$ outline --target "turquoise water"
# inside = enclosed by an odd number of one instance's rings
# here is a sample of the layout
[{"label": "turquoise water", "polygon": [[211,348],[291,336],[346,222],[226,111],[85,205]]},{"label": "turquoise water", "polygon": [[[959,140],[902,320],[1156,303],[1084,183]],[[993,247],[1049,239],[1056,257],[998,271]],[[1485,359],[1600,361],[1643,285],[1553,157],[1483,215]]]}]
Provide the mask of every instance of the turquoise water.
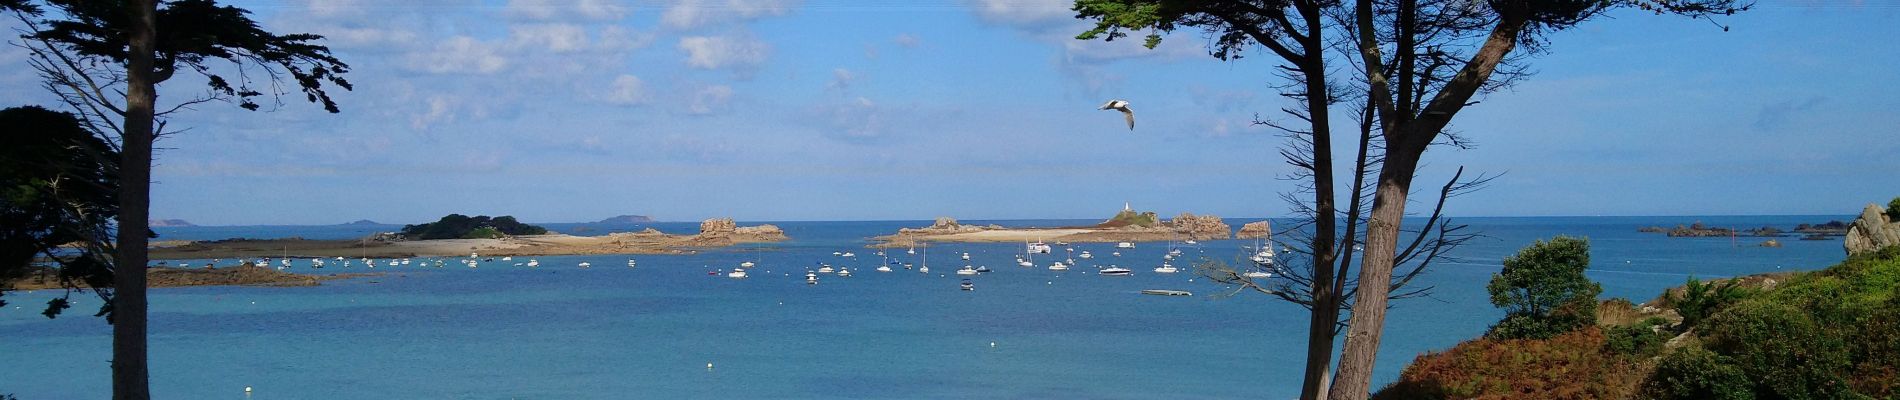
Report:
[{"label": "turquoise water", "polygon": [[[1167,246],[1148,242],[1116,259],[1106,243],[1073,246],[1137,272],[1128,278],[1046,270],[1047,256],[1033,270],[1012,265],[1021,244],[942,244],[929,249],[932,273],[871,271],[879,261],[862,239],[928,221],[779,222],[795,240],[688,255],[636,256],[639,268],[624,267],[629,256],[540,257],[540,269],[513,268],[498,260],[472,270],[451,261],[446,268],[377,268],[384,276],[332,282],[315,288],[211,287],[155,289],[151,293],[152,392],[163,399],[460,398],[1291,398],[1297,395],[1304,348],[1305,310],[1251,292],[1234,295],[1185,271],[1171,276],[1151,273]],[[1760,239],[1672,238],[1634,232],[1637,227],[1694,222],[1746,228],[1823,222],[1835,216],[1462,218],[1486,236],[1418,280],[1435,288],[1433,297],[1400,301],[1390,316],[1375,382],[1388,383],[1413,356],[1476,336],[1499,317],[1482,288],[1501,258],[1535,239],[1561,234],[1589,236],[1594,244],[1591,277],[1602,283],[1606,294],[1644,301],[1692,275],[1708,277],[1825,267],[1841,259],[1840,241],[1782,240],[1786,248],[1755,248]],[[97,303],[82,302],[56,321],[36,313],[49,292],[8,294],[11,305],[0,313],[0,391],[28,400],[108,398],[110,326],[87,314]],[[204,227],[160,229],[163,238],[279,237],[342,238],[391,227]],[[965,252],[996,271],[973,279],[976,291],[959,291],[955,254]],[[801,275],[818,262],[852,266],[857,274],[806,286]],[[1187,257],[1231,259],[1247,241],[1211,241],[1187,250]],[[750,279],[734,280],[706,274],[750,259],[760,264]],[[659,224],[592,228],[596,232],[656,227],[668,232],[690,232],[696,224]],[[1194,297],[1143,296],[1137,291],[1156,288],[1193,290]],[[1068,225],[1079,221],[993,221],[1007,225]],[[856,251],[856,261],[832,256],[832,251]],[[581,224],[548,224],[557,231],[572,231]]]}]

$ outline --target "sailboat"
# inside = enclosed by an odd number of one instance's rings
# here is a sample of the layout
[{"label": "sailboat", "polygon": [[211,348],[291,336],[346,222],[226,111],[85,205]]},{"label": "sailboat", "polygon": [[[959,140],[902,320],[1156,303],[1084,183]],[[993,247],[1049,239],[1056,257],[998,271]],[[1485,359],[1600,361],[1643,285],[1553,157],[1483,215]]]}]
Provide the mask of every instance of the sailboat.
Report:
[{"label": "sailboat", "polygon": [[[925,273],[926,275],[929,271],[928,265],[928,261],[927,246],[922,257],[921,265],[919,269],[920,273]],[[914,252],[914,248],[910,251]]]}]

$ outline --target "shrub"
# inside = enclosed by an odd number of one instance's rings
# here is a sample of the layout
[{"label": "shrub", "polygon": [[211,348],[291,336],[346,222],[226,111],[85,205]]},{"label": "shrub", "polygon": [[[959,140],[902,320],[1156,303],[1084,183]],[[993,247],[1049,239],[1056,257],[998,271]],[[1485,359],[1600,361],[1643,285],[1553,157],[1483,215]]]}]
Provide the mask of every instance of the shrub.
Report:
[{"label": "shrub", "polygon": [[1732,279],[1718,283],[1714,282],[1704,283],[1690,276],[1686,282],[1680,295],[1672,295],[1668,299],[1682,318],[1684,330],[1697,325],[1704,319],[1725,307],[1747,297],[1748,292],[1738,286],[1741,279]]},{"label": "shrub", "polygon": [[1755,381],[1754,393],[1764,397],[1794,399],[1839,398],[1848,394],[1844,376],[1850,365],[1847,344],[1840,333],[1828,331],[1801,309],[1787,304],[1760,299],[1739,303],[1709,318],[1704,326],[1706,348],[1730,359],[1744,373]]},{"label": "shrub", "polygon": [[505,234],[493,227],[483,226],[470,231],[461,238],[467,239],[492,239],[505,237]]},{"label": "shrub", "polygon": [[1900,197],[1897,197],[1889,202],[1886,212],[1887,215],[1891,220],[1900,221]]},{"label": "shrub", "polygon": [[1597,298],[1602,286],[1590,280],[1583,274],[1589,263],[1589,245],[1587,239],[1559,236],[1547,242],[1538,241],[1503,260],[1503,269],[1494,275],[1487,287],[1493,304],[1506,310],[1507,315],[1487,333],[1488,337],[1499,339],[1544,339],[1594,324],[1596,317]]},{"label": "shrub", "polygon": [[1613,399],[1629,397],[1642,377],[1635,358],[1602,351],[1605,341],[1604,333],[1594,328],[1585,328],[1546,340],[1478,339],[1464,342],[1444,352],[1421,355],[1402,371],[1399,380],[1379,391],[1371,398],[1381,400],[1501,398],[1548,399]]},{"label": "shrub", "polygon": [[1745,373],[1728,358],[1705,349],[1691,346],[1671,352],[1662,358],[1650,377],[1642,383],[1637,398],[1663,400],[1754,400],[1753,384]]},{"label": "shrub", "polygon": [[1666,326],[1668,321],[1659,317],[1652,317],[1633,325],[1611,327],[1605,331],[1604,351],[1626,355],[1647,357],[1659,353],[1670,336],[1657,330],[1657,326]]}]

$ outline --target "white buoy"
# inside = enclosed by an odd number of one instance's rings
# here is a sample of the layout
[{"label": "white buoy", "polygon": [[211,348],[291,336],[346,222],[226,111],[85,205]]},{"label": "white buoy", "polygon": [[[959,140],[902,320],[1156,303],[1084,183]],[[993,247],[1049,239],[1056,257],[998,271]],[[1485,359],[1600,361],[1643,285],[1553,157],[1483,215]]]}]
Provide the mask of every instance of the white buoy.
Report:
[{"label": "white buoy", "polygon": [[995,342],[990,342],[990,346],[993,348],[995,348],[997,346]]},{"label": "white buoy", "polygon": [[252,387],[248,386],[247,386],[245,387],[244,388],[244,392],[248,394],[252,392]]},{"label": "white buoy", "polygon": [[709,371],[710,370],[714,369],[714,364],[710,362],[708,362],[706,367]]}]

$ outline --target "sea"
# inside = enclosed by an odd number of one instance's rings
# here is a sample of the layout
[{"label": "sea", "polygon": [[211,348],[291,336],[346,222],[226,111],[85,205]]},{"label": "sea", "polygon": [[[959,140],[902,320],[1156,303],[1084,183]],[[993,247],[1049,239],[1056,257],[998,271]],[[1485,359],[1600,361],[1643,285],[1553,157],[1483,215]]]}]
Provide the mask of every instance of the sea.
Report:
[{"label": "sea", "polygon": [[[316,287],[187,287],[150,290],[150,390],[158,399],[431,399],[821,398],[830,399],[1003,398],[1111,399],[1296,398],[1301,384],[1307,310],[1268,295],[1215,284],[1193,272],[1196,260],[1239,260],[1253,240],[1214,240],[1193,244],[1149,242],[1119,252],[1107,243],[1076,243],[1036,257],[1034,269],[1015,265],[1023,243],[945,244],[887,251],[894,272],[873,272],[886,259],[865,246],[868,238],[930,221],[768,222],[782,227],[792,240],[673,255],[536,256],[538,269],[513,265],[527,260],[397,266],[312,269],[300,260],[289,270],[304,273],[375,272],[381,275],[326,282]],[[1430,289],[1429,296],[1396,301],[1389,314],[1375,372],[1375,387],[1391,383],[1413,358],[1479,336],[1503,314],[1489,302],[1484,286],[1508,255],[1536,240],[1562,235],[1588,237],[1592,251],[1588,276],[1603,285],[1603,295],[1642,303],[1689,279],[1825,268],[1843,259],[1842,242],[1779,238],[1783,248],[1760,247],[1761,238],[1670,238],[1637,228],[1695,223],[1744,229],[1846,220],[1848,216],[1457,217],[1479,237],[1435,264],[1411,286]],[[61,291],[10,292],[0,313],[0,392],[24,400],[108,398],[111,326],[90,314],[100,303],[89,294],[74,294],[75,306],[56,320],[39,315],[44,302]],[[160,227],[160,239],[284,238],[341,239],[400,229],[395,225]],[[584,235],[653,228],[672,233],[693,233],[696,223],[542,224],[554,231]],[[964,222],[1010,226],[1069,226],[1093,223],[1076,219]],[[851,277],[826,275],[809,285],[803,275],[823,264],[851,268]],[[1177,274],[1153,273],[1170,247],[1183,249]],[[1069,272],[1049,271],[1047,264],[1070,254],[1094,254]],[[993,271],[973,277],[954,275],[967,251],[970,263]],[[748,260],[757,264],[747,279],[728,279],[722,273]],[[1132,268],[1133,276],[1103,276],[1091,272],[1110,264]],[[1187,297],[1141,295],[1143,289],[1191,290]],[[929,274],[902,267],[927,265]],[[1254,219],[1227,219],[1235,227]],[[959,290],[967,277],[974,290]]]}]

